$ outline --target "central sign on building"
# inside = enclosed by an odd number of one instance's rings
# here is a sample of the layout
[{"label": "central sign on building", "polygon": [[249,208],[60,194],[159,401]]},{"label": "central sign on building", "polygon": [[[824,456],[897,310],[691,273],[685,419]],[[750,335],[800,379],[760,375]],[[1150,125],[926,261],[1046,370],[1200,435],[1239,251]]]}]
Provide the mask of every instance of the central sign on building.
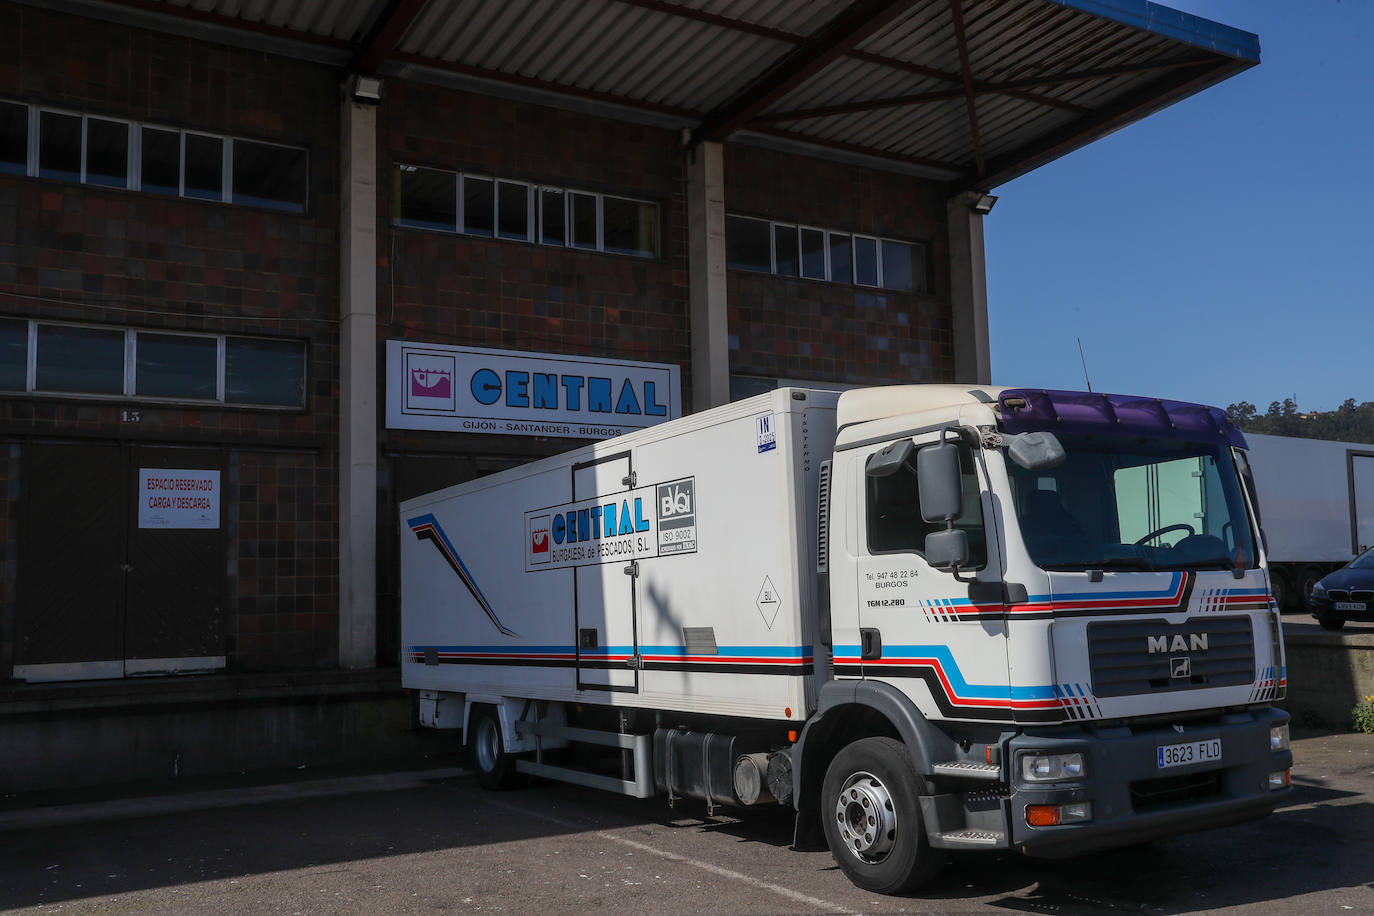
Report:
[{"label": "central sign on building", "polygon": [[677,365],[417,343],[389,339],[387,343],[387,424],[388,428],[597,439],[611,438],[681,416],[680,371]]}]

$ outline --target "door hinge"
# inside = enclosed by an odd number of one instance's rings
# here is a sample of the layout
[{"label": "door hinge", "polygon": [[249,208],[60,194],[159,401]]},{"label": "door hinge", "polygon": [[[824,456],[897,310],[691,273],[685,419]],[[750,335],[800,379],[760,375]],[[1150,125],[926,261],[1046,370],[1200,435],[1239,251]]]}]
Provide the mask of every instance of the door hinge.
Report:
[{"label": "door hinge", "polygon": [[639,565],[637,561],[631,561],[628,565],[624,567],[623,571],[627,576],[636,577],[639,575]]},{"label": "door hinge", "polygon": [[624,486],[632,488],[637,485],[637,472],[631,471],[627,476],[623,477],[621,482]]},{"label": "door hinge", "polygon": [[638,669],[642,668],[643,660],[640,654],[636,653],[626,659],[626,664],[628,668],[634,669]]}]

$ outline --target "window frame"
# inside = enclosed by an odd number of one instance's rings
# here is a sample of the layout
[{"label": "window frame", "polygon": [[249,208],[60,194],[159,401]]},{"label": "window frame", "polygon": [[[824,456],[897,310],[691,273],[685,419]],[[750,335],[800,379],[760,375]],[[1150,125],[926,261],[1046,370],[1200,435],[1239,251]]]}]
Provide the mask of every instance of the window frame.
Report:
[{"label": "window frame", "polygon": [[[453,177],[456,199],[457,223],[454,229],[411,225],[401,220],[399,204],[392,205],[392,228],[443,232],[493,241],[534,244],[583,252],[592,252],[649,260],[662,260],[664,247],[662,233],[663,205],[652,198],[592,191],[513,178],[504,178],[494,174],[437,168],[414,161],[396,161],[391,164],[393,172],[413,169],[446,174]],[[605,202],[609,200],[652,208],[653,252],[648,254],[606,248]],[[467,230],[466,182],[470,180],[490,182],[492,189],[492,230],[489,235]],[[500,198],[502,184],[525,188],[527,231],[523,237],[502,235],[500,220]],[[551,240],[546,235],[545,200],[555,193],[561,198],[563,241]],[[584,243],[576,241],[575,226],[579,198],[592,208],[595,239]]]},{"label": "window frame", "polygon": [[[168,329],[123,327],[115,325],[63,322],[41,319],[3,316],[9,320],[25,321],[27,325],[25,389],[0,389],[0,398],[29,397],[67,399],[100,402],[130,402],[197,407],[217,407],[285,412],[303,412],[309,409],[309,364],[310,346],[306,339],[235,333],[208,333]],[[123,351],[122,394],[45,390],[36,388],[38,363],[37,338],[39,325],[67,329],[117,331],[124,334]],[[137,338],[140,333],[156,336],[174,336],[216,340],[216,394],[213,399],[205,398],[137,395]],[[278,405],[226,400],[226,341],[229,337],[278,343],[291,342],[299,345],[301,358],[302,402],[296,405]]]},{"label": "window frame", "polygon": [[[864,482],[862,503],[863,515],[860,530],[862,548],[868,557],[880,557],[898,555],[916,555],[926,562],[923,537],[921,549],[909,547],[881,550],[874,549],[872,545],[872,518],[871,511],[872,491],[875,481],[865,473],[865,463],[868,457],[890,444],[889,442],[876,447],[865,449],[858,465],[858,471]],[[982,563],[977,566],[961,566],[958,570],[976,573],[988,569],[992,556],[988,535],[988,517],[983,505],[985,486],[974,449],[965,442],[956,444],[960,452],[961,472],[967,459],[973,481],[977,487],[976,503],[980,517],[982,537]],[[912,468],[910,472],[914,478],[916,455],[923,446],[936,444],[941,440],[934,438],[916,442],[910,461]],[[919,519],[919,483],[915,490],[918,499],[916,513]],[[973,539],[970,533],[969,541],[971,547]],[[968,528],[963,528],[967,533],[972,531]],[[969,500],[966,492],[965,501]]]},{"label": "window frame", "polygon": [[[746,220],[765,224],[768,228],[770,265],[768,269],[729,266],[730,255],[727,249],[727,269],[759,274],[765,273],[785,279],[846,284],[865,289],[878,289],[906,295],[931,296],[930,279],[927,267],[928,242],[896,238],[809,224],[798,221],[775,220],[739,213],[726,213],[726,220]],[[912,286],[909,290],[887,286],[884,275],[882,251],[885,243],[904,246],[911,250]],[[825,277],[804,274],[804,253],[803,234],[817,231],[821,236]],[[779,229],[796,232],[797,242],[797,274],[780,273],[778,267],[778,233]],[[832,236],[847,238],[849,251],[849,276],[835,277],[832,260]],[[873,247],[875,284],[859,282],[858,250],[860,243],[871,243]]]}]

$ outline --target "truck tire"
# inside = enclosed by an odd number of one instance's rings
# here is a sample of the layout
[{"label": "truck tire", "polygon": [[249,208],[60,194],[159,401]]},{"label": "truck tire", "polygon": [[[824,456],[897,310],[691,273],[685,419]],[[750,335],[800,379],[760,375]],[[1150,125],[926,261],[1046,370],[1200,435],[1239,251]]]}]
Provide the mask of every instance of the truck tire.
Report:
[{"label": "truck tire", "polygon": [[1286,573],[1272,567],[1270,567],[1270,589],[1276,604],[1281,613],[1293,610],[1291,598],[1292,591],[1289,584]]},{"label": "truck tire", "polygon": [[1300,605],[1300,609],[1306,611],[1310,606],[1310,600],[1313,589],[1317,583],[1323,578],[1323,574],[1317,566],[1307,566],[1302,569],[1298,576],[1298,593],[1296,598]]},{"label": "truck tire", "polygon": [[880,894],[895,894],[915,888],[938,872],[943,863],[929,844],[919,808],[920,781],[906,747],[899,741],[884,737],[870,737],[852,743],[841,750],[828,767],[822,787],[821,812],[827,843],[838,865],[856,886]]},{"label": "truck tire", "polygon": [[476,706],[471,710],[467,746],[470,765],[480,785],[487,790],[501,790],[511,788],[517,784],[517,775],[514,756],[505,751],[498,713],[493,706]]}]

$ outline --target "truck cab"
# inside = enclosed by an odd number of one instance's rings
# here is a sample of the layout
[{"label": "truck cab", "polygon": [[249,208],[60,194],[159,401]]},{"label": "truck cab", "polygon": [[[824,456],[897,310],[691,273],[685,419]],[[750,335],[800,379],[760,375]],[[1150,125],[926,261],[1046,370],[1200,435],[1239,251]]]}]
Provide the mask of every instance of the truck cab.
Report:
[{"label": "truck cab", "polygon": [[839,863],[859,886],[890,892],[923,879],[938,848],[1014,848],[1033,855],[1059,856],[1256,818],[1270,812],[1289,791],[1288,716],[1270,705],[1286,686],[1279,616],[1270,599],[1263,550],[1243,472],[1244,438],[1220,410],[1181,402],[1094,393],[952,386],[907,386],[847,392],[839,400],[823,568],[828,577],[833,670],[797,751],[799,837],[818,821]]}]

